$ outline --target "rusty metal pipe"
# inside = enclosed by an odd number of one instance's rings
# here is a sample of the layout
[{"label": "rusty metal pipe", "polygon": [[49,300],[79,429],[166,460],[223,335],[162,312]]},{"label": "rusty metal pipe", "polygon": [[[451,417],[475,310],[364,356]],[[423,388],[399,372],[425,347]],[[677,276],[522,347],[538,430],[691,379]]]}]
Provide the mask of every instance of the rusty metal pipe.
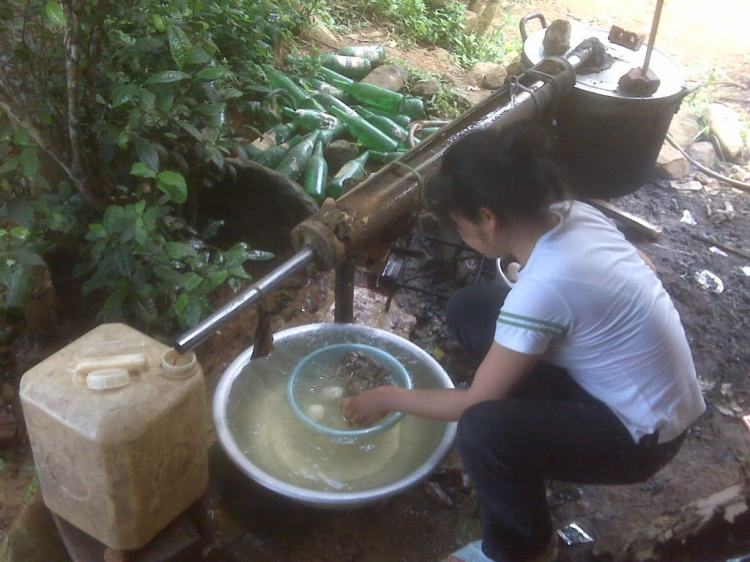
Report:
[{"label": "rusty metal pipe", "polygon": [[[532,118],[545,111],[556,99],[572,90],[575,83],[575,69],[591,55],[589,50],[579,48],[566,59],[550,57],[522,74],[515,85],[503,87],[444,127],[425,141],[385,167],[336,201],[327,200],[318,215],[301,223],[291,233],[298,253],[250,288],[175,341],[174,348],[182,354],[200,344],[225,323],[314,259],[325,269],[330,269],[351,257],[352,250],[371,239],[392,224],[404,218],[420,205],[420,182],[414,172],[422,177],[434,172],[448,147],[470,132],[488,127],[499,128],[521,119]],[[348,308],[350,289],[346,281],[350,276],[341,270],[342,291],[347,292],[347,298],[341,297],[344,308]],[[341,310],[340,321],[350,316],[349,310]]]},{"label": "rusty metal pipe", "polygon": [[323,206],[320,213],[297,226],[291,234],[296,248],[310,244],[316,248],[320,266],[331,269],[355,248],[371,240],[390,225],[411,213],[420,203],[420,179],[434,172],[448,147],[467,134],[487,127],[500,128],[519,120],[536,117],[550,106],[555,99],[571,91],[575,83],[575,68],[584,62],[590,54],[590,50],[576,50],[567,60],[557,57],[547,58],[519,77],[517,84],[505,86],[476,106],[467,111],[426,140],[383,168],[334,202],[329,199]]}]

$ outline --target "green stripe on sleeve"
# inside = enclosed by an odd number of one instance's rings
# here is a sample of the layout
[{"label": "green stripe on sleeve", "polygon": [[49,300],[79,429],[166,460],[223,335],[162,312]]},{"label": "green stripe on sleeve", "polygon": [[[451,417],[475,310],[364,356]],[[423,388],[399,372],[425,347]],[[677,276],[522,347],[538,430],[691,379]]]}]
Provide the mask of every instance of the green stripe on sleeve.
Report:
[{"label": "green stripe on sleeve", "polygon": [[538,328],[544,328],[554,332],[558,335],[566,335],[569,328],[555,323],[502,311],[501,310],[498,321],[505,321],[505,323],[510,323],[512,321],[524,324],[530,324]]}]

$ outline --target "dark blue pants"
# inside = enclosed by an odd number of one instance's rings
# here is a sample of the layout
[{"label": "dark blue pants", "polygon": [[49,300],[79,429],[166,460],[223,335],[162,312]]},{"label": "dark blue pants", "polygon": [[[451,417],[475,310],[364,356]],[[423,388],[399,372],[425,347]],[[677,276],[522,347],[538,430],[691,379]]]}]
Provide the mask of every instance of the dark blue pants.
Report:
[{"label": "dark blue pants", "polygon": [[[644,481],[664,466],[678,452],[685,435],[668,443],[658,444],[658,435],[646,436],[636,443],[626,428],[606,405],[589,395],[562,369],[540,362],[508,398],[476,404],[465,411],[458,423],[458,447],[466,469],[476,487],[483,525],[483,550],[488,557],[498,562],[521,562],[537,555],[545,549],[553,532],[546,496],[544,480],[549,479],[586,484],[626,484]],[[487,283],[466,287],[455,294],[448,303],[447,322],[465,351],[479,362],[485,356],[493,340],[496,319],[508,290],[498,285]]]}]

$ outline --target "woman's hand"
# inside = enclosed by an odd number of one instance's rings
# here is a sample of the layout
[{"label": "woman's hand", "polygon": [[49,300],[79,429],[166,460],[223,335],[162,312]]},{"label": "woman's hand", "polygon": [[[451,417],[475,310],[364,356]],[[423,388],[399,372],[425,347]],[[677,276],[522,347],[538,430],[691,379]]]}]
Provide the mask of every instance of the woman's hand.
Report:
[{"label": "woman's hand", "polygon": [[390,412],[383,404],[383,387],[377,387],[352,397],[343,399],[341,405],[345,417],[349,423],[366,427],[371,426],[377,422]]}]

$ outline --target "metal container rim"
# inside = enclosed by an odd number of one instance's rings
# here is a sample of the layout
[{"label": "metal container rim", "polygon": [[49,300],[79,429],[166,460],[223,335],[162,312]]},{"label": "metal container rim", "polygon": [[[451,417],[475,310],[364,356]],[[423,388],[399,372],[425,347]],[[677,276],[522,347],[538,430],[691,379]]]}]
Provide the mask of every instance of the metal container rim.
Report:
[{"label": "metal container rim", "polygon": [[[224,372],[216,388],[212,405],[214,425],[218,440],[225,452],[236,466],[245,474],[262,486],[297,502],[318,507],[337,508],[355,507],[385,499],[401,492],[423,480],[436,468],[449,451],[455,439],[457,428],[457,422],[448,422],[441,439],[432,453],[417,469],[400,479],[383,486],[356,492],[337,492],[314,490],[290,484],[271,475],[254,464],[239,448],[229,428],[227,416],[227,407],[233,384],[251,359],[253,346],[239,355]],[[453,383],[438,362],[426,352],[411,342],[392,333],[368,326],[352,324],[316,323],[286,329],[276,334],[275,340],[314,331],[325,330],[338,331],[343,329],[396,342],[414,352],[422,360],[429,364],[437,375],[442,388],[454,388]]]}]

